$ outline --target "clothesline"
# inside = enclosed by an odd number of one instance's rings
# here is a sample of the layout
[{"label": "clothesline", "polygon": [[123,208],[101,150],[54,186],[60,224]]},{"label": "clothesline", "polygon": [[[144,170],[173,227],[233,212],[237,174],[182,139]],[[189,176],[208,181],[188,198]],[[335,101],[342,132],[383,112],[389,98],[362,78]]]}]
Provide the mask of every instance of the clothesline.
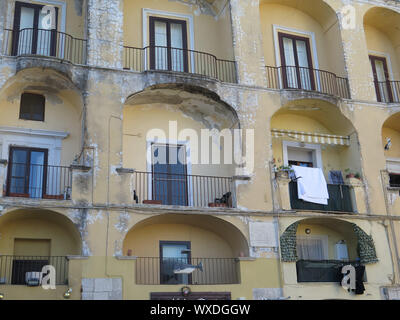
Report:
[{"label": "clothesline", "polygon": [[313,133],[297,131],[290,130],[276,129],[272,129],[271,131],[274,138],[288,137],[302,142],[309,143],[315,143],[322,144],[335,145],[350,146],[350,136],[328,135],[330,134]]}]

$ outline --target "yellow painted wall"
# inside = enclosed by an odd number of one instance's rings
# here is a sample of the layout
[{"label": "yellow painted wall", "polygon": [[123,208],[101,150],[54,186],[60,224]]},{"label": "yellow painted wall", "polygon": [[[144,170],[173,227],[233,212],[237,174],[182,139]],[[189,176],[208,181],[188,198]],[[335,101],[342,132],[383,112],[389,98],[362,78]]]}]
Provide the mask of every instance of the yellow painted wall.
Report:
[{"label": "yellow painted wall", "polygon": [[[193,17],[194,31],[194,39],[190,39],[190,33],[188,30],[188,43],[193,40],[194,46],[194,50],[209,53],[214,55],[221,59],[233,59],[233,50],[232,43],[231,26],[229,10],[227,10],[217,19],[209,15],[199,15],[195,13],[195,9],[180,3],[164,0],[124,0],[124,45],[134,47],[143,48],[142,15],[142,8],[150,9],[172,13],[190,15]],[[162,13],[155,16],[163,17]],[[178,20],[183,18],[176,17]]]},{"label": "yellow painted wall", "polygon": [[[80,255],[80,243],[78,238],[68,230],[64,224],[59,221],[55,220],[47,215],[37,217],[33,214],[27,215],[22,216],[15,216],[15,218],[2,223],[4,218],[0,220],[0,232],[1,236],[0,247],[0,254],[13,255],[14,251],[15,239],[36,240],[50,240],[50,255],[55,256]],[[38,255],[38,253],[32,252],[32,255]]]},{"label": "yellow painted wall", "polygon": [[[123,163],[125,168],[133,168],[139,171],[147,171],[147,160],[146,156],[147,144],[147,134],[154,129],[161,129],[165,134],[168,140],[170,136],[169,125],[169,121],[176,121],[177,125],[178,133],[185,129],[193,129],[198,135],[198,139],[190,143],[191,152],[192,170],[193,175],[230,177],[234,175],[233,165],[229,164],[224,165],[224,142],[221,138],[220,146],[215,142],[220,151],[221,165],[211,165],[212,158],[210,157],[210,164],[200,164],[200,157],[202,153],[200,141],[201,133],[201,129],[207,129],[204,124],[200,122],[203,115],[196,120],[190,117],[190,110],[186,115],[171,105],[153,104],[155,105],[129,106],[124,108],[123,135]],[[194,163],[196,153],[194,151],[196,144],[198,144],[197,161],[198,165]],[[188,141],[189,139],[184,136],[180,139],[178,135],[178,140]],[[210,139],[210,150],[212,147],[212,143]],[[151,135],[149,139],[155,138]],[[212,157],[212,150],[209,151]]]},{"label": "yellow painted wall", "polygon": [[234,258],[231,246],[223,239],[214,233],[207,230],[186,225],[160,224],[145,227],[129,232],[124,241],[124,255],[130,248],[132,251],[132,255],[143,257],[160,257],[160,241],[186,241],[191,243],[192,257],[195,258]]},{"label": "yellow painted wall", "polygon": [[387,138],[391,138],[392,144],[391,148],[387,151],[385,151],[385,156],[388,158],[400,158],[400,132],[396,130],[387,127],[383,127],[382,134],[382,143],[384,147],[387,143]]}]

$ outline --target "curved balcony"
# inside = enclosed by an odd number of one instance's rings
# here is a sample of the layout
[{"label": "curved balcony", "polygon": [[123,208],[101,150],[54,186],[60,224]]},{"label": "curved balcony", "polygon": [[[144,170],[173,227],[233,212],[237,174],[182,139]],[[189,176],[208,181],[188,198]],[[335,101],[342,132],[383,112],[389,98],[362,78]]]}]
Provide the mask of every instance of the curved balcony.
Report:
[{"label": "curved balcony", "polygon": [[220,80],[222,82],[237,83],[236,66],[235,61],[225,60],[219,59],[215,56],[211,54],[203,52],[185,49],[161,46],[150,46],[143,48],[124,46],[123,63],[124,70],[131,70],[139,72],[150,71],[169,71],[176,72],[199,75],[207,78]]},{"label": "curved balcony", "polygon": [[5,33],[2,51],[2,55],[15,56],[37,56],[52,57],[75,64],[86,65],[87,44],[87,40],[76,38],[66,33],[55,30],[31,28],[23,28],[25,29],[18,30],[4,29]]},{"label": "curved balcony", "polygon": [[295,89],[308,91],[312,91],[324,94],[340,97],[345,99],[349,99],[351,98],[348,80],[347,78],[339,77],[332,72],[304,67],[290,66],[284,66],[278,67],[266,66],[268,85],[269,88],[274,89]]}]

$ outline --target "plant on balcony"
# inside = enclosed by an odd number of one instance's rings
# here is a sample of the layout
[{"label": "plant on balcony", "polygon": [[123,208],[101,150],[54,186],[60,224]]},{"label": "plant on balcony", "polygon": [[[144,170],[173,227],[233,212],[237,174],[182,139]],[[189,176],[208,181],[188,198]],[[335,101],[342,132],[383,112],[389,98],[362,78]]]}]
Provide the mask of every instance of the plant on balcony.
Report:
[{"label": "plant on balcony", "polygon": [[283,166],[277,167],[275,164],[274,166],[274,170],[276,178],[289,178],[290,174],[290,173],[294,172],[294,171],[291,166]]},{"label": "plant on balcony", "polygon": [[361,180],[361,174],[359,172],[355,172],[351,171],[349,168],[345,170],[346,175],[346,179],[349,179],[354,178],[360,180]]}]

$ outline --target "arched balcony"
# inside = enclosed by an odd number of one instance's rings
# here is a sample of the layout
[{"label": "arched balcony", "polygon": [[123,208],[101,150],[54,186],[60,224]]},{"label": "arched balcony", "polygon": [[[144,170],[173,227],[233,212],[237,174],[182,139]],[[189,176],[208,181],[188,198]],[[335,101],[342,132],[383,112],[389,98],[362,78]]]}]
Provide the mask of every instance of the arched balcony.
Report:
[{"label": "arched balcony", "polygon": [[343,50],[338,20],[335,11],[323,1],[308,0],[303,2],[300,8],[297,1],[263,0],[260,4],[260,10],[265,62],[268,87],[275,89],[289,89],[310,91],[349,99],[350,95],[348,80],[346,76]]}]

